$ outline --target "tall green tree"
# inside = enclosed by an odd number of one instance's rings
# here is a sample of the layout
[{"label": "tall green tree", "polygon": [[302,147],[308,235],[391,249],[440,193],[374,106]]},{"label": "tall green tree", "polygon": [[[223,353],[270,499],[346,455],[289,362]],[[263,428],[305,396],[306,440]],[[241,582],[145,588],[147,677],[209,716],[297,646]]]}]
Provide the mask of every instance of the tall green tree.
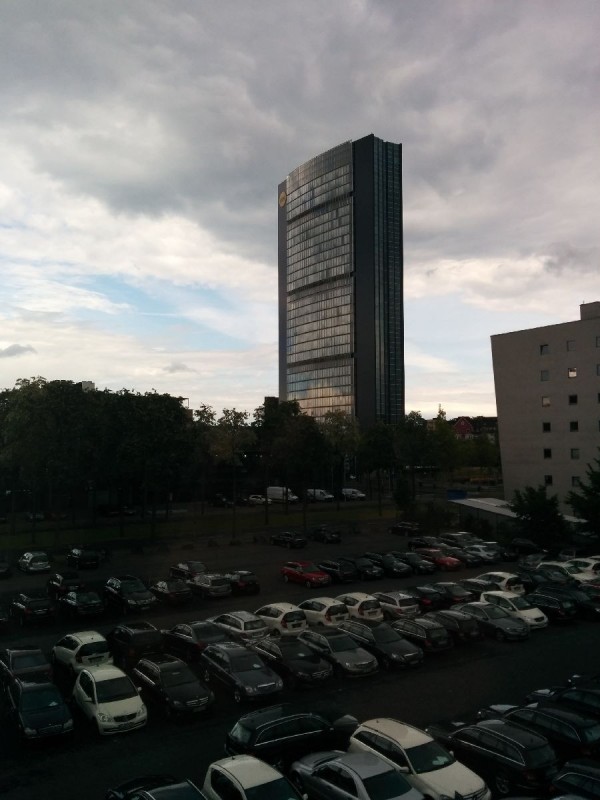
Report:
[{"label": "tall green tree", "polygon": [[557,495],[548,495],[546,486],[536,487],[526,486],[522,491],[516,490],[508,507],[516,514],[521,535],[532,540],[541,546],[546,547],[561,543],[565,536],[567,529],[566,521],[560,511]]},{"label": "tall green tree", "polygon": [[345,464],[353,461],[359,448],[360,436],[358,424],[356,418],[342,411],[327,411],[319,425],[328,446],[331,462],[332,483],[331,487],[337,499],[338,507],[341,495],[341,490],[345,482]]},{"label": "tall green tree", "polygon": [[239,468],[243,462],[245,450],[253,445],[255,441],[255,434],[248,424],[249,412],[241,412],[234,409],[224,409],[213,430],[212,450],[217,460],[227,464],[231,467],[232,507],[232,537],[235,541],[237,534],[237,527],[236,504],[238,497],[237,481]]},{"label": "tall green tree", "polygon": [[581,480],[578,491],[570,491],[565,500],[576,516],[586,521],[588,530],[600,536],[600,457],[587,465],[585,482]]}]

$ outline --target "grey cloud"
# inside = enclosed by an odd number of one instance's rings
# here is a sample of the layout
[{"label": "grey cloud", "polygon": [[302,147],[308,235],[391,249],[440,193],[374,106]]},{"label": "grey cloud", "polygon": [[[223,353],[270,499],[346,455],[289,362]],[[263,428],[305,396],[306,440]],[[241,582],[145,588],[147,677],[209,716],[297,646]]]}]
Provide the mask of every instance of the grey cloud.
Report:
[{"label": "grey cloud", "polygon": [[27,353],[36,353],[35,348],[29,345],[12,344],[5,348],[0,348],[0,358],[10,358],[17,357],[23,355]]},{"label": "grey cloud", "polygon": [[587,273],[600,275],[600,247],[585,248],[577,247],[567,242],[555,242],[548,249],[548,253],[541,258],[545,271],[554,275],[561,275],[565,273]]},{"label": "grey cloud", "polygon": [[168,374],[173,374],[183,372],[195,373],[197,371],[182,362],[172,362],[164,367],[162,371]]}]

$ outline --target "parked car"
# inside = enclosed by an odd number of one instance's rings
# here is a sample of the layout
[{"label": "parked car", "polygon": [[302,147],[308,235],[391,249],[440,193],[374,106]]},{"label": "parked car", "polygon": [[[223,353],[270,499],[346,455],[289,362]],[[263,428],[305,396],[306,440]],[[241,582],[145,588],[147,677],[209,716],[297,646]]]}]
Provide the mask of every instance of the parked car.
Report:
[{"label": "parked car", "polygon": [[420,530],[420,523],[404,521],[397,521],[388,528],[388,532],[395,535],[398,535],[414,537],[418,535]]},{"label": "parked car", "polygon": [[422,558],[418,553],[412,552],[403,552],[394,550],[390,553],[400,560],[405,562],[411,569],[414,574],[433,574],[437,569],[436,565],[432,561]]},{"label": "parked car", "polygon": [[140,658],[148,654],[163,653],[162,632],[149,622],[141,620],[118,624],[106,636],[115,664],[126,670],[132,669]]},{"label": "parked car", "polygon": [[415,667],[422,663],[424,655],[422,650],[416,645],[403,638],[398,631],[385,622],[378,622],[366,620],[362,621],[354,619],[341,623],[339,629],[351,635],[360,646],[375,656],[380,665],[385,669]]},{"label": "parked car", "polygon": [[405,592],[415,598],[422,612],[444,607],[444,599],[441,593],[431,584],[419,584],[421,585],[406,587]]},{"label": "parked car", "polygon": [[429,725],[426,730],[443,745],[453,752],[455,756],[489,782],[502,797],[511,793],[546,793],[558,771],[556,754],[545,737],[502,720],[486,720],[468,725],[462,723]]},{"label": "parked car", "polygon": [[478,623],[474,617],[453,608],[429,612],[422,618],[426,619],[430,619],[442,625],[450,634],[455,644],[478,641],[483,637]]},{"label": "parked car", "polygon": [[314,541],[326,543],[332,543],[336,544],[341,542],[341,534],[340,530],[336,528],[332,528],[328,525],[323,524],[313,528],[310,534],[310,538]]},{"label": "parked car", "polygon": [[574,603],[577,617],[593,621],[600,621],[600,589],[592,586],[581,585],[577,587],[559,587],[551,585],[550,586],[541,584],[540,589],[546,595],[560,599],[569,599]]},{"label": "parked car", "polygon": [[105,800],[206,800],[203,794],[190,779],[181,779],[171,775],[154,774],[136,777],[108,790],[105,795]]},{"label": "parked car", "polygon": [[260,618],[269,629],[271,634],[280,636],[287,635],[296,635],[307,628],[308,624],[306,616],[303,610],[291,603],[273,603],[261,607],[255,611],[256,616]]},{"label": "parked car", "polygon": [[209,572],[198,574],[188,580],[188,585],[194,594],[198,595],[204,598],[220,598],[228,596],[232,594],[232,589],[231,582],[225,575]]},{"label": "parked car", "polygon": [[456,610],[469,615],[476,619],[483,633],[493,637],[499,641],[520,641],[527,640],[530,636],[530,627],[525,621],[515,617],[502,608],[492,603],[478,601],[455,606]]},{"label": "parked car", "polygon": [[355,617],[361,619],[370,619],[378,621],[383,621],[384,617],[383,611],[378,600],[372,595],[361,592],[349,592],[341,594],[337,597],[337,601],[345,605],[348,611],[350,617]]},{"label": "parked car", "polygon": [[398,559],[390,553],[378,553],[370,551],[364,554],[364,556],[383,569],[384,575],[391,577],[403,578],[412,575],[412,568],[404,562]]},{"label": "parked car", "polygon": [[73,677],[85,667],[114,663],[106,638],[98,632],[90,630],[66,634],[54,645],[51,651],[51,660],[53,665],[66,669]]},{"label": "parked car", "polygon": [[391,623],[392,627],[403,636],[407,639],[420,647],[425,654],[441,652],[451,649],[453,646],[453,640],[446,628],[439,623],[423,616],[412,619],[399,619]]},{"label": "parked car", "polygon": [[468,545],[465,548],[466,552],[473,553],[481,558],[484,563],[494,563],[501,560],[501,553],[497,548],[487,543],[482,544]]},{"label": "parked car", "polygon": [[131,673],[137,685],[141,686],[143,694],[147,700],[159,707],[168,717],[190,717],[200,713],[206,713],[214,701],[214,693],[204,685],[186,663],[171,655],[165,653],[143,657],[139,660]]},{"label": "parked car", "polygon": [[33,574],[47,572],[51,572],[51,566],[48,554],[42,551],[27,551],[20,556],[17,561],[17,567],[23,572]]},{"label": "parked car", "polygon": [[545,592],[543,588],[539,587],[536,591],[528,594],[525,599],[535,607],[541,610],[550,621],[560,623],[570,622],[574,621],[577,613],[576,606],[573,600],[565,597],[559,598]]},{"label": "parked car", "polygon": [[510,591],[519,594],[523,594],[525,590],[522,581],[521,576],[513,572],[497,571],[490,571],[477,576],[479,580],[488,580],[496,585],[498,590],[505,591]]},{"label": "parked car", "polygon": [[169,630],[162,630],[163,650],[187,662],[197,662],[203,649],[209,644],[218,643],[230,640],[230,636],[219,626],[210,621],[201,620],[183,623],[179,623]]},{"label": "parked car", "polygon": [[272,766],[253,756],[238,755],[218,760],[208,766],[202,789],[203,797],[209,800],[256,800],[260,798],[276,800],[301,800],[299,795],[288,779]]},{"label": "parked car", "polygon": [[267,505],[271,505],[272,501],[268,499],[262,494],[251,494],[248,498],[249,505],[255,506],[269,504]]},{"label": "parked car", "polygon": [[15,726],[18,738],[23,742],[59,737],[71,734],[73,730],[73,721],[70,711],[57,686],[49,682],[30,682],[15,678],[7,687],[6,692],[7,714],[9,723]]},{"label": "parked car", "polygon": [[105,665],[96,667],[88,667],[79,672],[73,689],[72,698],[74,704],[87,720],[93,724],[100,735],[108,735],[128,731],[145,726],[147,721],[147,711],[136,688],[129,677],[115,666]]},{"label": "parked car", "polygon": [[258,578],[253,572],[246,570],[233,570],[223,575],[230,583],[233,595],[254,595],[260,593],[260,584]]},{"label": "parked car", "polygon": [[299,635],[298,640],[305,644],[331,664],[336,674],[351,677],[361,677],[370,675],[378,671],[378,661],[369,652],[359,646],[353,638],[346,633],[337,629],[327,628],[318,631],[310,630],[305,631]]},{"label": "parked car", "polygon": [[301,602],[298,607],[304,612],[309,625],[329,627],[335,627],[349,618],[349,613],[347,607],[336,599],[332,597],[316,597]]},{"label": "parked car", "polygon": [[510,615],[521,619],[527,623],[531,629],[538,629],[548,626],[548,619],[539,609],[535,607],[522,595],[506,591],[489,591],[482,593],[480,600],[492,603],[507,611]]},{"label": "parked car", "polygon": [[171,577],[182,578],[185,580],[193,579],[196,575],[206,572],[206,566],[203,562],[196,560],[184,560],[170,566],[170,573]]},{"label": "parked car", "polygon": [[258,654],[239,644],[224,642],[224,643],[208,645],[201,653],[199,665],[205,682],[218,682],[231,692],[235,701],[239,703],[246,701],[258,700],[278,694],[283,688],[283,681],[271,668],[267,667]]},{"label": "parked car", "polygon": [[127,574],[108,578],[104,587],[104,597],[107,604],[126,614],[132,611],[141,612],[151,610],[157,606],[158,601],[139,578],[133,575]]},{"label": "parked car", "polygon": [[50,576],[47,582],[47,595],[55,600],[71,591],[77,591],[85,589],[85,584],[80,578],[77,572],[71,571],[67,571],[60,573],[55,573]]},{"label": "parked car", "polygon": [[261,619],[254,614],[246,611],[233,611],[210,618],[206,621],[213,623],[223,630],[229,637],[235,641],[244,643],[249,640],[259,639],[269,634],[269,629]]},{"label": "parked car", "polygon": [[285,531],[271,534],[270,539],[270,544],[281,546],[290,549],[295,549],[304,548],[307,544],[307,539],[303,536],[296,532],[290,531]]},{"label": "parked car", "polygon": [[101,560],[99,552],[96,550],[79,547],[73,547],[66,553],[66,562],[67,566],[77,569],[94,569],[98,568]]},{"label": "parked car", "polygon": [[338,583],[350,583],[359,580],[359,573],[357,568],[349,562],[342,559],[328,559],[319,562],[317,566],[320,571],[324,572],[330,576],[333,582]]},{"label": "parked car", "polygon": [[543,707],[547,705],[570,709],[576,712],[600,719],[600,688],[592,686],[578,685],[573,686],[534,690],[527,697],[527,703],[536,703]]},{"label": "parked car", "polygon": [[484,579],[481,576],[459,580],[458,583],[474,595],[474,599],[479,598],[482,592],[493,590],[500,590],[500,585],[488,579]]},{"label": "parked car", "polygon": [[333,502],[335,498],[333,494],[322,489],[306,489],[306,497],[309,502]]},{"label": "parked car", "polygon": [[278,639],[265,638],[249,644],[250,648],[259,654],[263,661],[282,677],[291,688],[320,685],[334,673],[330,664],[322,658],[305,644],[290,637]]},{"label": "parked car", "polygon": [[357,726],[357,720],[352,716],[340,713],[326,714],[322,712],[306,711],[293,708],[290,704],[280,704],[251,712],[242,716],[228,733],[226,737],[225,751],[231,755],[252,755],[266,762],[287,768],[291,761],[305,754],[324,747],[344,748],[348,746],[350,736]]},{"label": "parked car", "polygon": [[382,578],[384,575],[384,569],[375,563],[370,559],[363,557],[342,557],[342,560],[352,565],[357,570],[360,580],[374,580]]},{"label": "parked car", "polygon": [[70,592],[58,598],[58,610],[72,618],[95,617],[102,615],[105,609],[105,604],[96,591],[83,590]]},{"label": "parked car", "polygon": [[456,571],[460,569],[462,565],[459,560],[451,556],[445,555],[439,548],[429,547],[420,547],[413,550],[420,556],[431,561],[442,571]]},{"label": "parked car", "polygon": [[171,578],[155,581],[149,588],[153,595],[160,601],[169,606],[178,606],[187,604],[191,602],[193,598],[192,591],[190,587],[182,578]]},{"label": "parked car", "polygon": [[445,800],[452,797],[472,798],[478,800],[490,800],[492,794],[480,776],[461,763],[449,752],[424,731],[398,720],[386,718],[368,720],[360,724],[350,739],[349,752],[361,752],[372,753],[402,773],[413,787],[432,800]]},{"label": "parked car", "polygon": [[483,562],[482,558],[474,552],[470,552],[461,548],[446,544],[442,544],[439,548],[444,555],[458,559],[463,567],[468,568],[476,567],[480,566]]},{"label": "parked car", "polygon": [[443,597],[445,607],[450,607],[459,603],[465,603],[476,599],[476,596],[462,585],[456,582],[437,582],[432,584],[433,588]]},{"label": "parked car", "polygon": [[31,591],[21,592],[13,596],[9,604],[8,610],[10,617],[17,620],[20,626],[24,626],[33,623],[50,621],[54,619],[56,610],[54,605],[50,599],[41,591],[29,590]]},{"label": "parked car", "polygon": [[0,651],[0,681],[5,688],[13,679],[18,678],[28,682],[39,681],[53,681],[53,671],[52,667],[43,651],[37,645],[8,646]]},{"label": "parked car", "polygon": [[284,582],[290,582],[304,584],[306,588],[321,587],[329,585],[332,581],[331,577],[326,573],[320,570],[314,563],[307,561],[288,561],[281,567],[281,572]]},{"label": "parked car", "polygon": [[341,495],[342,499],[347,501],[358,500],[365,500],[367,496],[363,492],[355,488],[347,487],[341,489]]},{"label": "parked car", "polygon": [[596,759],[574,759],[566,763],[552,780],[550,790],[553,795],[563,794],[572,800],[583,798],[587,800],[596,800],[600,795],[600,767]]},{"label": "parked car", "polygon": [[419,548],[424,548],[429,549],[434,548],[438,548],[441,543],[439,538],[437,537],[425,535],[412,536],[408,541],[407,546],[407,550],[414,551]]},{"label": "parked car", "polygon": [[384,617],[388,619],[393,619],[418,616],[420,612],[419,605],[415,597],[412,595],[400,590],[395,590],[386,592],[375,592],[373,595],[378,601],[383,611]]}]

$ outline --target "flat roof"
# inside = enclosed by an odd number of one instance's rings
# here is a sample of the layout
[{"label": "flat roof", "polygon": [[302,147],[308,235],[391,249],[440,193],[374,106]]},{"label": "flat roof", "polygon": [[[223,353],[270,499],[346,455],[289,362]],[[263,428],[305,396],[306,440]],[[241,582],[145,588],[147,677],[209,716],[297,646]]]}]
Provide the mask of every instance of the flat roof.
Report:
[{"label": "flat roof", "polygon": [[[467,508],[513,519],[517,518],[516,514],[510,510],[508,502],[505,500],[493,497],[483,497],[479,498],[451,499],[447,501]],[[564,520],[572,524],[583,524],[584,520],[573,516],[563,515]]]}]

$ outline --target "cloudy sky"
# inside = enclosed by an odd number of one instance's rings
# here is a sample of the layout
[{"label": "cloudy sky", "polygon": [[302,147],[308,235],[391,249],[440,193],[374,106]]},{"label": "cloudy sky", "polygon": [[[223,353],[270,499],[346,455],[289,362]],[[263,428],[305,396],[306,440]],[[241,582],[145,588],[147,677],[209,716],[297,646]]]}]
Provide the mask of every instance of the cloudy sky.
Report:
[{"label": "cloudy sky", "polygon": [[277,391],[277,185],[294,167],[338,143],[371,134],[403,144],[404,172],[406,380],[408,409],[433,417],[441,404],[449,416],[495,413],[490,334],[578,319],[580,303],[600,300],[599,238],[600,186],[600,4],[593,0],[302,0],[87,0],[1,0],[0,17],[0,388],[11,388],[22,377],[92,381],[100,388],[166,392],[188,398],[190,405],[252,410]]}]

